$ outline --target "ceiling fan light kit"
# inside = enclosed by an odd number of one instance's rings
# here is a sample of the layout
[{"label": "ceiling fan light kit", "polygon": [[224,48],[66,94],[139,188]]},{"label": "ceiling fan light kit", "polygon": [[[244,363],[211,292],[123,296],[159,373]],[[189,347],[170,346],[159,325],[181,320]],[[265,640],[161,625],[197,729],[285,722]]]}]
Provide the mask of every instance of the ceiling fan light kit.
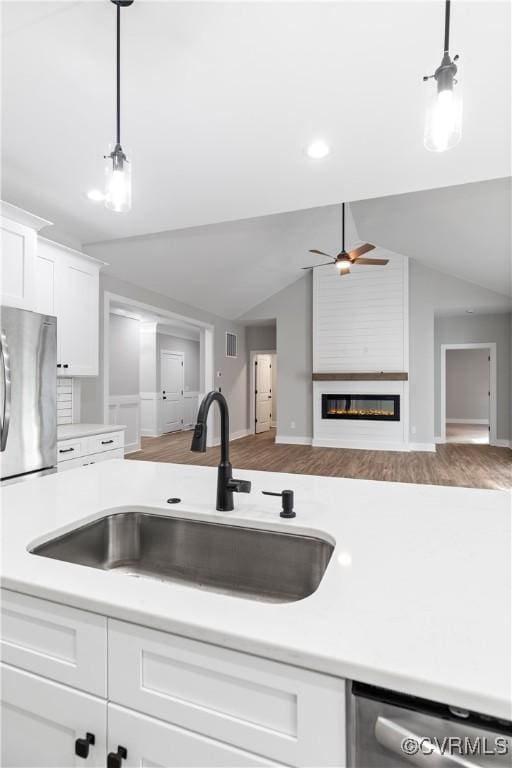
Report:
[{"label": "ceiling fan light kit", "polygon": [[347,252],[345,249],[345,203],[342,203],[342,248],[336,257],[316,249],[310,249],[309,252],[329,258],[330,261],[301,268],[306,270],[310,270],[320,266],[334,265],[339,271],[340,276],[345,276],[349,274],[351,265],[365,265],[384,266],[388,264],[388,259],[361,258],[364,254],[374,249],[374,244],[366,243],[353,250]]},{"label": "ceiling fan light kit", "polygon": [[424,141],[427,150],[441,152],[452,148],[460,142],[462,127],[462,97],[460,85],[456,79],[458,54],[452,59],[449,52],[450,18],[451,0],[445,0],[444,52],[441,63],[433,75],[424,76],[423,81],[435,80],[436,86],[427,109],[426,115]]},{"label": "ceiling fan light kit", "polygon": [[116,7],[116,130],[116,139],[115,144],[109,146],[109,154],[105,156],[105,188],[104,203],[107,208],[116,212],[128,212],[131,208],[132,193],[131,176],[131,163],[121,145],[120,92],[121,69],[120,62],[120,22],[121,8],[131,6],[134,0],[110,0]]}]

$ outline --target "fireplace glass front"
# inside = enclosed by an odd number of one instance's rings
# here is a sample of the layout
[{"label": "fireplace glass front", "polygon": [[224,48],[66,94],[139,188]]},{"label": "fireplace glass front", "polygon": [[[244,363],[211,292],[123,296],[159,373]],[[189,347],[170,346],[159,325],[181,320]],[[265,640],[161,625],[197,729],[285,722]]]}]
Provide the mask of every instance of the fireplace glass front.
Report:
[{"label": "fireplace glass front", "polygon": [[345,394],[322,394],[322,419],[348,419],[394,421],[400,421],[400,395]]}]

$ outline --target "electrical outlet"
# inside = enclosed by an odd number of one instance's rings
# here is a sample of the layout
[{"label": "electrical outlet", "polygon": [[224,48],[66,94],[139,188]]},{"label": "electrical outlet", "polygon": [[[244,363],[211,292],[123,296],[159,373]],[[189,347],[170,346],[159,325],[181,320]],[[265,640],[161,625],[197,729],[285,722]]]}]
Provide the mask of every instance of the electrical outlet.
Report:
[{"label": "electrical outlet", "polygon": [[295,421],[291,421],[290,423],[290,427],[291,429],[295,429],[296,428],[296,424]]},{"label": "electrical outlet", "polygon": [[416,435],[417,429],[416,431],[416,426],[412,426],[411,429],[411,433],[412,435]]}]

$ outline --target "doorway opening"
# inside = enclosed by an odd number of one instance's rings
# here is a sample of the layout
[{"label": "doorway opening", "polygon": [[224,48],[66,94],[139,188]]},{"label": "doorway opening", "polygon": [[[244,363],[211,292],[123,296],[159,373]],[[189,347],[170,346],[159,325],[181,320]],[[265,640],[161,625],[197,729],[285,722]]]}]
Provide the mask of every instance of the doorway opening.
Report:
[{"label": "doorway opening", "polygon": [[[193,428],[200,401],[205,393],[213,389],[214,331],[212,325],[122,296],[107,292],[104,297],[103,358],[103,402],[105,423],[126,426],[126,453],[141,449],[141,439],[157,437],[169,433]],[[213,444],[214,437],[212,428],[208,432],[208,446]]]},{"label": "doorway opening", "polygon": [[250,351],[250,368],[251,372],[250,387],[250,433],[257,434],[270,431],[276,428],[277,422],[277,355],[275,350]]},{"label": "doorway opening", "polygon": [[483,344],[473,343],[471,344],[448,344],[441,347],[441,442],[483,445],[496,444],[496,343]]}]

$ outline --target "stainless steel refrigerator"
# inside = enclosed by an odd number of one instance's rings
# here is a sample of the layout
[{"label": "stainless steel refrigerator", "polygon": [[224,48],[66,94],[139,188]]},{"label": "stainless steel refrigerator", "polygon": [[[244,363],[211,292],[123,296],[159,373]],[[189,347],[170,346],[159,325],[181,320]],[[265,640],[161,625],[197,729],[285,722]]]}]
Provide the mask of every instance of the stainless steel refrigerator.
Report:
[{"label": "stainless steel refrigerator", "polygon": [[1,306],[0,311],[1,327],[0,372],[0,462],[2,482],[14,478],[22,479],[54,471],[57,463],[56,359],[57,353],[57,319],[53,317],[15,308]]}]

